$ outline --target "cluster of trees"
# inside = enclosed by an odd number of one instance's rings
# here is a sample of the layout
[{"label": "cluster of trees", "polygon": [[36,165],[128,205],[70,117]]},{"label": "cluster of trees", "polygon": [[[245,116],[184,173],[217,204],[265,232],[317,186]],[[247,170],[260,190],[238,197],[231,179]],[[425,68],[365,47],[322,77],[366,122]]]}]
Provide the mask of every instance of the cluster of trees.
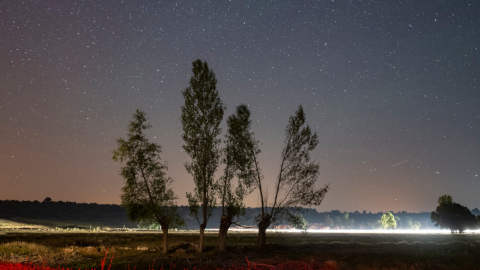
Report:
[{"label": "cluster of trees", "polygon": [[[363,230],[368,229],[381,229],[383,228],[381,219],[386,213],[381,212],[373,213],[365,211],[361,212],[356,211],[350,213],[335,210],[325,213],[316,213],[322,218],[318,221],[313,221],[321,223],[331,229],[359,229]],[[414,229],[427,228],[431,226],[430,217],[430,212],[413,213],[403,212],[390,212],[394,217],[396,224],[395,228],[404,229]],[[313,219],[312,215],[305,215],[309,221]]]},{"label": "cluster of trees", "polygon": [[38,201],[16,201],[12,200],[0,201],[0,218],[16,220],[20,221],[25,220],[31,221],[35,220],[39,224],[51,224],[50,220],[58,221],[58,227],[66,227],[89,228],[89,225],[107,227],[135,227],[136,225],[127,219],[125,210],[123,206],[112,204],[83,203],[54,201],[50,200]]},{"label": "cluster of trees", "polygon": [[408,229],[419,230],[422,226],[421,222],[416,221],[414,222],[411,217],[407,216],[403,218],[403,219],[398,216],[394,216],[392,212],[388,212],[384,214],[383,214],[381,218],[377,223],[380,228],[387,229],[392,229],[392,230],[396,228],[403,229]]},{"label": "cluster of trees", "polygon": [[[342,213],[338,211],[331,211],[334,212],[339,212],[339,214],[335,213],[335,215],[326,215],[324,224],[329,227],[335,229],[393,229],[397,228],[404,229],[412,229],[417,230],[421,228],[422,224],[418,221],[413,221],[412,217],[406,216],[402,217],[398,216],[394,216],[392,212],[373,214],[370,219],[365,212],[365,210],[363,214],[357,213],[356,216],[360,216],[362,215],[367,216],[367,219],[363,218],[360,222],[353,218],[351,214],[344,212]],[[380,214],[380,219],[377,218]]]},{"label": "cluster of trees", "polygon": [[[384,212],[373,213],[364,211],[362,212],[342,212],[338,210],[334,210],[327,212],[317,212],[317,210],[312,208],[302,208],[301,215],[294,215],[294,218],[281,223],[276,223],[274,227],[279,229],[290,228],[295,228],[300,230],[309,229],[328,229],[332,230],[339,229],[358,229],[362,230],[371,229],[382,229],[381,218]],[[430,219],[430,212],[412,213],[403,211],[399,212],[391,212],[395,217],[396,225],[395,229],[426,229],[434,227]],[[191,230],[198,228],[198,223],[195,218],[189,216],[189,206],[178,206],[177,210],[184,220],[186,224],[183,228]],[[256,208],[246,207],[246,215],[242,217],[241,225],[249,228],[256,225],[254,218],[261,212],[261,207]],[[211,214],[210,220],[221,220],[222,210],[221,206],[214,209]],[[145,225],[138,225],[143,228],[154,228],[155,226],[151,227],[149,223]],[[210,228],[218,228],[218,223],[212,226],[210,222]]]},{"label": "cluster of trees", "polygon": [[[227,232],[232,224],[236,224],[246,215],[244,197],[258,190],[261,205],[260,212],[254,219],[259,230],[258,237],[258,245],[261,249],[266,243],[266,229],[275,222],[286,221],[298,226],[304,226],[304,219],[299,213],[302,206],[319,206],[330,186],[315,188],[319,175],[319,164],[312,160],[310,153],[318,146],[317,136],[305,122],[305,114],[301,105],[290,118],[285,131],[285,145],[281,155],[279,173],[273,188],[273,201],[269,196],[259,162],[260,146],[251,129],[250,111],[246,105],[238,105],[236,112],[227,118],[227,131],[222,145],[220,125],[223,119],[225,107],[216,88],[217,80],[205,61],[197,60],[192,63],[192,75],[188,86],[182,93],[186,102],[181,108],[181,121],[183,128],[184,151],[191,157],[185,164],[186,171],[192,175],[195,186],[194,190],[186,194],[191,214],[198,222],[200,229],[199,251],[203,246],[203,235],[209,219],[218,202],[222,210],[219,237],[219,251],[225,251]],[[133,221],[159,223],[163,232],[163,251],[167,252],[168,228],[183,226],[184,221],[177,212],[175,201],[177,197],[171,188],[173,180],[166,176],[167,165],[160,160],[161,145],[149,142],[144,131],[151,127],[144,112],[138,109],[129,125],[126,139],[121,138],[117,140],[117,148],[113,153],[113,160],[126,163],[119,174],[126,180],[121,198],[129,217]],[[224,166],[223,174],[217,179],[213,178],[220,165]]]},{"label": "cluster of trees", "polygon": [[[106,227],[137,227],[151,229],[160,229],[160,223],[147,221],[133,223],[127,219],[127,212],[124,207],[112,204],[82,203],[49,200],[39,201],[32,201],[0,200],[0,218],[22,220],[22,219],[37,220],[41,224],[47,218],[53,220],[61,220],[70,227],[86,227],[90,225]],[[319,212],[312,208],[303,208],[300,215],[296,215],[297,219],[285,221],[292,226],[298,229],[382,229],[380,220],[383,212],[374,213],[365,211],[345,212],[334,210],[327,212]],[[392,212],[397,224],[396,229],[427,229],[434,226],[430,218],[431,212],[413,213],[403,212]],[[185,226],[180,228],[192,230],[198,229],[198,221],[190,215],[190,206],[177,206],[177,212],[185,222]],[[256,208],[246,207],[246,215],[242,217],[241,225],[247,227],[256,226],[254,218],[261,212],[261,207]],[[222,207],[218,206],[211,212],[209,227],[218,228],[219,223],[215,222],[222,219]],[[480,215],[480,211],[472,208],[471,212],[476,215]],[[277,228],[287,228],[282,224],[276,223]],[[328,219],[332,219],[333,223],[326,224]],[[343,221],[348,214],[348,222]]]},{"label": "cluster of trees", "polygon": [[444,195],[438,198],[438,202],[439,204],[435,211],[431,212],[431,219],[437,227],[442,228],[450,229],[452,233],[456,232],[461,233],[468,229],[476,229],[480,228],[480,215],[475,217],[468,208],[457,203],[453,202],[453,198],[449,195]]},{"label": "cluster of trees", "polygon": [[[475,216],[468,208],[457,203],[453,202],[453,198],[449,195],[444,195],[438,198],[438,205],[435,212],[434,210],[430,215],[431,221],[437,227],[441,229],[450,229],[451,233],[462,233],[468,229],[475,230],[480,228],[480,215]],[[399,224],[415,229],[419,229],[421,225],[419,222],[412,222],[412,219],[407,217],[402,223],[400,218],[395,216],[390,212],[383,214],[379,223],[383,229],[395,229]],[[478,213],[478,209],[474,209],[473,212]]]},{"label": "cluster of trees", "polygon": [[349,218],[349,214],[345,212],[344,213],[340,213],[340,215],[337,215],[330,217],[330,215],[326,215],[325,218],[325,225],[331,228],[352,229],[354,228],[355,221],[351,218]]}]

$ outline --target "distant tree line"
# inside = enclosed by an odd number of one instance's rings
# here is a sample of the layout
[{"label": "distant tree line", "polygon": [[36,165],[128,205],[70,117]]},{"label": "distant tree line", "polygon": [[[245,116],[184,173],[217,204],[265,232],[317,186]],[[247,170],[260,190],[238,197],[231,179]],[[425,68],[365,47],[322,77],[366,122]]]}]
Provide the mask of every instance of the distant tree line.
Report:
[{"label": "distant tree line", "polygon": [[65,201],[53,201],[50,199],[45,202],[33,201],[24,201],[8,200],[0,201],[0,218],[17,220],[27,222],[35,222],[41,224],[48,225],[50,221],[58,221],[59,224],[65,222],[65,227],[89,227],[89,225],[93,225],[107,227],[136,227],[137,225],[128,219],[126,213],[125,208],[119,205],[112,204],[80,203]]},{"label": "distant tree line", "polygon": [[[127,210],[124,206],[111,204],[84,203],[53,201],[46,203],[35,201],[0,200],[0,219],[50,220],[67,221],[78,227],[84,226],[89,223],[99,224],[106,227],[114,227],[143,228],[160,229],[160,225],[154,221],[136,222],[128,221]],[[308,229],[326,229],[330,230],[343,229],[382,229],[381,219],[383,212],[374,213],[365,211],[345,212],[336,210],[325,212],[319,212],[311,208],[303,208],[301,216],[306,220]],[[436,228],[430,219],[431,212],[411,213],[402,211],[400,212],[390,212],[394,215],[396,222],[396,229],[431,229]],[[198,223],[195,218],[191,216],[189,206],[177,206],[178,215],[186,222],[183,227],[173,227],[170,229],[185,229],[194,230],[198,229]],[[250,228],[255,228],[255,222],[254,217],[261,212],[260,208],[245,207],[245,217],[235,224]],[[295,224],[286,221],[273,224],[268,228],[296,228]],[[222,206],[212,209],[210,219],[215,220],[220,220],[222,216]],[[207,229],[219,229],[220,222],[211,222]],[[470,211],[476,215],[480,215],[480,211],[475,208]],[[297,229],[303,229],[299,225]]]}]

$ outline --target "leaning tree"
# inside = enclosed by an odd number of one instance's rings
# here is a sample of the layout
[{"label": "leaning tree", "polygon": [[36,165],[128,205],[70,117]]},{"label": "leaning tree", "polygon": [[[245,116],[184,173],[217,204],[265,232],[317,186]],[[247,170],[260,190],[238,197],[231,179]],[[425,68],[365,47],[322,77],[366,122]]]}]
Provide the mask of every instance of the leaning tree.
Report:
[{"label": "leaning tree", "polygon": [[165,175],[165,171],[167,167],[166,163],[162,163],[160,158],[161,146],[155,143],[151,143],[146,137],[144,131],[152,126],[147,122],[146,113],[138,109],[134,115],[134,120],[130,122],[128,129],[127,139],[121,138],[117,139],[117,149],[113,151],[113,160],[127,163],[121,168],[120,175],[126,180],[125,185],[122,189],[123,193],[121,196],[122,204],[127,210],[128,218],[133,221],[152,223],[156,222],[161,225],[163,236],[163,252],[167,253],[168,245],[168,229],[184,225],[184,222],[177,212],[177,208],[175,201],[177,198],[170,186],[173,180]]},{"label": "leaning tree", "polygon": [[[227,131],[224,150],[223,148],[222,162],[225,166],[224,173],[217,183],[218,193],[221,204],[222,213],[219,231],[219,251],[222,252],[226,251],[226,241],[228,230],[232,224],[239,225],[241,218],[246,216],[246,209],[243,201],[246,196],[253,192],[254,188],[254,176],[253,171],[243,169],[250,166],[251,160],[249,157],[249,152],[252,148],[250,139],[253,135],[250,131],[251,120],[250,119],[250,112],[246,105],[241,105],[236,108],[236,113],[228,117],[227,124]],[[237,182],[232,181],[236,176]]]},{"label": "leaning tree", "polygon": [[258,238],[258,245],[260,249],[266,246],[266,229],[272,224],[278,221],[290,221],[299,219],[294,216],[301,209],[300,206],[317,206],[321,204],[325,195],[329,188],[328,184],[322,188],[316,189],[315,185],[319,178],[319,165],[313,161],[310,154],[318,145],[318,141],[316,133],[312,132],[309,126],[305,124],[305,114],[302,106],[299,107],[295,114],[291,116],[285,131],[285,145],[281,155],[281,159],[279,173],[276,179],[275,188],[273,192],[274,197],[273,201],[269,202],[266,186],[264,184],[264,177],[261,172],[258,159],[260,151],[257,141],[253,138],[253,134],[249,137],[250,144],[249,157],[250,161],[244,168],[244,173],[250,173],[254,175],[254,184],[259,191],[261,208],[261,212],[256,216],[255,221],[259,229]]},{"label": "leaning tree", "polygon": [[195,186],[194,191],[186,194],[188,201],[191,215],[196,218],[200,226],[200,232],[199,251],[202,251],[203,243],[203,237],[207,222],[216,204],[215,197],[215,190],[214,175],[220,161],[220,156],[221,150],[219,146],[221,139],[218,138],[221,132],[220,124],[223,118],[225,108],[219,96],[216,86],[217,82],[213,70],[210,70],[207,64],[198,59],[192,63],[192,69],[193,75],[190,80],[189,85],[182,93],[186,102],[181,108],[182,112],[181,117],[184,132],[182,136],[185,143],[183,147],[185,151],[190,157],[190,161],[184,164],[188,173],[192,175]]}]

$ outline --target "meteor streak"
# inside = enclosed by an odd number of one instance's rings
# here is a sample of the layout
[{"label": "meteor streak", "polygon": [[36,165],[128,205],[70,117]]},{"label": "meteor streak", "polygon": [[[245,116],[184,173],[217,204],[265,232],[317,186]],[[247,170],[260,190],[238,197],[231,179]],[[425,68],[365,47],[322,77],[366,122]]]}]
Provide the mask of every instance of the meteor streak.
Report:
[{"label": "meteor streak", "polygon": [[394,167],[404,163],[408,161],[409,160],[404,160],[406,161],[403,161],[399,163],[393,165],[390,167]]}]

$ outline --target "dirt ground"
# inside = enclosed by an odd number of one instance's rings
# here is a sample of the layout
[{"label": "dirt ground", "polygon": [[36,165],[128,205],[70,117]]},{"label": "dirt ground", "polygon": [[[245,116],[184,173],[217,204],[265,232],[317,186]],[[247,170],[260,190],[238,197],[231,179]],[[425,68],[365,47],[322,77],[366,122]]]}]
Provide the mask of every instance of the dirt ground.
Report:
[{"label": "dirt ground", "polygon": [[28,261],[55,267],[59,266],[74,269],[99,269],[101,261],[105,256],[108,247],[107,266],[113,254],[112,269],[125,269],[129,266],[133,269],[157,269],[175,267],[175,269],[244,269],[255,264],[256,269],[311,269],[480,269],[480,234],[462,235],[351,234],[291,233],[268,233],[267,238],[267,248],[262,250],[256,248],[256,235],[252,233],[230,233],[227,242],[229,252],[222,254],[218,253],[218,241],[217,232],[206,233],[204,245],[206,249],[201,253],[197,252],[195,246],[198,242],[198,232],[173,232],[169,234],[169,253],[165,254],[161,252],[162,234],[158,232],[98,232],[54,230],[46,231],[37,231],[30,229],[9,229],[0,234],[0,260],[11,262],[25,262],[28,255]]}]

